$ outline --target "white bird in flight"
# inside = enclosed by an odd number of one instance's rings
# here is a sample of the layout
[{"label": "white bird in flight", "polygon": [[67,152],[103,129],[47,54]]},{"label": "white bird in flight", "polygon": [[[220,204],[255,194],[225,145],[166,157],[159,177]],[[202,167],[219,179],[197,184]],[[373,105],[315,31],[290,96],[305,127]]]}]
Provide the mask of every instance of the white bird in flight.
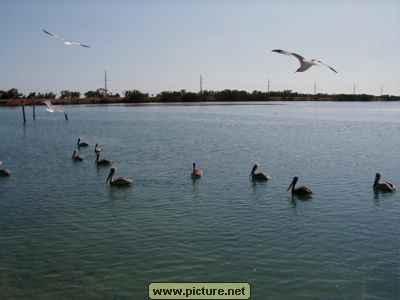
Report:
[{"label": "white bird in flight", "polygon": [[69,46],[72,45],[77,45],[88,48],[90,47],[89,45],[85,45],[75,41],[69,40],[55,34],[49,32],[44,29],[42,29],[44,33],[62,40],[64,44]]},{"label": "white bird in flight", "polygon": [[338,72],[330,66],[326,64],[319,60],[315,59],[307,60],[303,57],[300,55],[296,53],[290,52],[284,50],[277,49],[271,51],[274,52],[286,55],[291,55],[295,57],[299,60],[300,64],[300,67],[295,71],[298,72],[303,72],[310,68],[311,66],[318,65],[323,65],[327,67],[336,73]]},{"label": "white bird in flight", "polygon": [[59,107],[57,107],[51,104],[50,100],[46,100],[42,102],[47,105],[47,108],[45,108],[46,111],[51,113],[56,112],[61,112],[63,113],[66,120],[68,120],[68,117],[63,108]]}]

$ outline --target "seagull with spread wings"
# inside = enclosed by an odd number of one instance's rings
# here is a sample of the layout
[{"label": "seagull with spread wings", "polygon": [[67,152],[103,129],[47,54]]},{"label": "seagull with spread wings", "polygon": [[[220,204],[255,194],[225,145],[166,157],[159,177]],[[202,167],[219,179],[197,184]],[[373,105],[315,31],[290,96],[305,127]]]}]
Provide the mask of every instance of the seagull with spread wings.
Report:
[{"label": "seagull with spread wings", "polygon": [[311,66],[318,65],[323,65],[327,67],[336,73],[338,72],[330,66],[326,64],[319,60],[315,59],[307,60],[303,57],[300,55],[296,53],[278,49],[274,50],[271,51],[274,52],[286,55],[291,55],[295,57],[299,60],[300,64],[300,67],[295,71],[298,72],[303,72],[310,68]]},{"label": "seagull with spread wings", "polygon": [[85,45],[78,42],[66,39],[56,34],[50,33],[52,32],[47,31],[44,29],[42,29],[44,33],[48,34],[49,35],[57,38],[63,41],[64,44],[69,46],[72,45],[77,45],[88,48],[90,47],[89,45]]},{"label": "seagull with spread wings", "polygon": [[46,111],[51,113],[56,112],[61,112],[63,113],[66,120],[68,120],[68,117],[66,113],[63,108],[56,106],[52,105],[50,101],[51,100],[46,100],[42,102],[45,104],[46,104],[47,108],[45,108]]}]

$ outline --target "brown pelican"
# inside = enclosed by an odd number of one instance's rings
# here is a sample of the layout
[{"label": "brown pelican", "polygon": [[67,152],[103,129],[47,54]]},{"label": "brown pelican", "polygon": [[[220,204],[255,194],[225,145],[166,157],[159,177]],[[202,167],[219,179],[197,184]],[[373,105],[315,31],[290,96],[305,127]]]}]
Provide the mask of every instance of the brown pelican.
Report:
[{"label": "brown pelican", "polygon": [[288,188],[287,190],[288,192],[290,188],[291,190],[292,195],[303,196],[308,196],[312,194],[312,190],[310,188],[304,187],[295,188],[295,186],[299,178],[300,177],[295,176],[292,182]]},{"label": "brown pelican", "polygon": [[133,182],[134,181],[127,177],[120,177],[116,179],[113,179],[115,173],[117,169],[116,167],[112,167],[108,176],[106,182],[110,181],[110,185],[119,185],[117,186],[129,185],[133,183]]},{"label": "brown pelican", "polygon": [[78,147],[87,147],[89,144],[85,142],[81,142],[81,138],[79,136],[77,143]]},{"label": "brown pelican", "polygon": [[203,174],[203,171],[201,169],[197,168],[196,169],[196,165],[197,164],[193,163],[193,170],[191,174],[192,179],[196,179],[200,178]]},{"label": "brown pelican", "polygon": [[377,172],[375,176],[375,178],[373,186],[374,191],[391,192],[395,192],[396,189],[393,183],[387,181],[383,182],[379,182],[382,174],[383,173]]},{"label": "brown pelican", "polygon": [[5,176],[3,177],[10,176],[12,174],[10,170],[6,168],[4,169],[0,169],[0,176]]},{"label": "brown pelican", "polygon": [[253,180],[264,181],[272,179],[273,178],[269,175],[264,173],[255,173],[256,169],[258,168],[259,164],[257,163],[256,165],[255,163],[250,174]]},{"label": "brown pelican", "polygon": [[109,165],[113,162],[112,161],[105,159],[101,159],[101,160],[99,159],[100,155],[100,152],[96,152],[96,161],[97,165],[106,166],[104,165]]},{"label": "brown pelican", "polygon": [[101,149],[98,143],[95,144],[94,152],[96,153],[100,153],[101,151]]},{"label": "brown pelican", "polygon": [[78,152],[80,151],[74,150],[73,154],[72,156],[73,160],[78,161],[82,161],[84,160],[84,156],[83,155]]}]

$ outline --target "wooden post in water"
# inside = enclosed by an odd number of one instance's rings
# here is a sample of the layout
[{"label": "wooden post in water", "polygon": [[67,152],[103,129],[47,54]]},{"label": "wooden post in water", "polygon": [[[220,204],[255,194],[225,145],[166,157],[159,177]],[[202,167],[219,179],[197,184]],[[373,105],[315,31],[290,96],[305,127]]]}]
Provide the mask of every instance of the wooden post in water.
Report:
[{"label": "wooden post in water", "polygon": [[33,107],[33,120],[35,120],[35,102],[37,101],[33,100],[33,105],[32,103]]},{"label": "wooden post in water", "polygon": [[26,123],[25,107],[25,102],[26,101],[22,100],[22,105],[23,119],[24,123]]}]

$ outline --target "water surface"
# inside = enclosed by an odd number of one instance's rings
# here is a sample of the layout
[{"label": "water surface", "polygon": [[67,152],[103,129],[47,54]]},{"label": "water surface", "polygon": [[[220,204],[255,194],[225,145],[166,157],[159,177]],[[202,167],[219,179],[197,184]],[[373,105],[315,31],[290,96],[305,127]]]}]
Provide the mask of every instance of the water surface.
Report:
[{"label": "water surface", "polygon": [[[103,298],[146,299],[149,282],[249,282],[252,287],[252,299],[400,299],[400,293],[400,194],[373,194],[372,187],[375,172],[382,171],[384,180],[390,180],[399,186],[400,103],[363,103],[275,102],[271,104],[170,106],[67,106],[69,121],[65,121],[62,114],[49,114],[39,107],[34,123],[27,107],[28,122],[23,126],[21,108],[0,108],[0,161],[14,173],[10,178],[0,178],[0,298],[73,299]],[[131,188],[116,188],[104,183],[110,168],[95,166],[94,143],[101,144],[102,157],[113,160],[118,168],[117,176],[130,176],[135,182]],[[313,197],[307,201],[292,198],[286,190],[294,176],[300,176],[299,184],[313,188]],[[254,162],[260,163],[260,170],[272,175],[274,179],[265,183],[254,183],[248,177]],[[86,159],[75,163],[71,158],[78,137],[89,143],[89,148],[80,150]],[[190,179],[192,161],[204,170],[204,177],[195,182]]]}]

